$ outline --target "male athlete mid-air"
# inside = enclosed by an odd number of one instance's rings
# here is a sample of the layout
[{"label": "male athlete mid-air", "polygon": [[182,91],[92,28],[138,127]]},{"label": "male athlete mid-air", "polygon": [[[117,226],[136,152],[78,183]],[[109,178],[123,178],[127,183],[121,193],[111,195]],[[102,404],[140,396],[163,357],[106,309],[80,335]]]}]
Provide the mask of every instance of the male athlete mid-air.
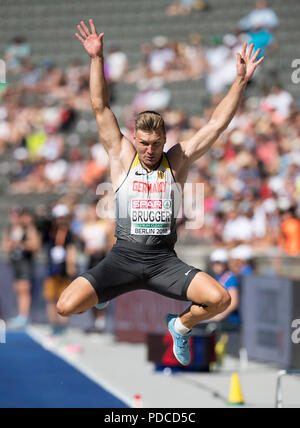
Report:
[{"label": "male athlete mid-air", "polygon": [[[64,316],[82,313],[95,306],[100,309],[105,307],[109,301],[124,293],[139,289],[146,289],[174,299],[191,302],[190,307],[181,315],[167,315],[166,321],[174,342],[174,355],[182,365],[188,365],[191,360],[189,341],[191,330],[197,323],[210,319],[223,312],[229,307],[231,300],[225,288],[207,274],[182,262],[173,250],[177,239],[174,209],[175,203],[173,185],[184,187],[191,164],[208,151],[221,134],[226,129],[236,113],[248,81],[264,58],[257,60],[260,50],[252,56],[254,44],[249,47],[245,43],[241,54],[237,54],[237,76],[229,92],[215,110],[209,122],[198,131],[191,139],[180,142],[165,153],[166,133],[162,116],[155,112],[143,112],[138,115],[135,122],[134,145],[121,132],[116,119],[109,105],[109,95],[104,73],[103,42],[104,33],[98,34],[92,19],[89,27],[82,21],[78,28],[80,34],[75,33],[91,58],[90,83],[91,102],[98,126],[100,139],[109,156],[112,186],[115,192],[116,212],[116,243],[107,257],[95,267],[73,281],[60,298],[57,307],[58,313]],[[126,203],[125,215],[120,215],[120,208],[124,207]]]}]

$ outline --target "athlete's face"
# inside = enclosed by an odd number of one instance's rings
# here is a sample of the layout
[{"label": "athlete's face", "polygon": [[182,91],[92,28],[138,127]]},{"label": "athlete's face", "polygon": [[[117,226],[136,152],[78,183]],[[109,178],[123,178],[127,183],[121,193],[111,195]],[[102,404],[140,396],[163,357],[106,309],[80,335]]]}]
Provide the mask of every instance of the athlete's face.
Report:
[{"label": "athlete's face", "polygon": [[164,132],[146,132],[139,129],[134,136],[136,147],[140,160],[146,168],[152,169],[156,167],[160,160],[162,155],[164,146],[166,142],[166,138]]}]

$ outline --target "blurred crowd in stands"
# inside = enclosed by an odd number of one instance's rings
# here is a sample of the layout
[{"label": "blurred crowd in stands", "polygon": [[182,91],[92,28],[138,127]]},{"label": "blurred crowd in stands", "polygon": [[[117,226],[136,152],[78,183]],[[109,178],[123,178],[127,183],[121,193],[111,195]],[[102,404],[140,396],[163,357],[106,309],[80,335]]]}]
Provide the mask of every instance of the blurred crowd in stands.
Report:
[{"label": "blurred crowd in stands", "polygon": [[[203,227],[187,230],[184,219],[178,225],[179,237],[196,243],[219,246],[224,243],[230,248],[240,244],[249,244],[258,251],[279,243],[288,254],[296,255],[300,253],[298,216],[300,212],[300,114],[295,105],[292,95],[281,87],[279,82],[274,82],[258,96],[245,96],[237,114],[226,132],[222,135],[208,154],[194,164],[190,171],[188,183],[205,183],[205,218]],[[109,168],[107,155],[98,139],[95,122],[78,120],[82,111],[91,111],[89,96],[89,65],[75,59],[64,71],[48,59],[38,66],[31,61],[31,48],[24,38],[18,37],[8,47],[4,57],[8,63],[9,71],[19,76],[15,85],[1,85],[0,126],[0,175],[10,178],[9,194],[57,192],[62,195],[69,193],[79,195],[85,193],[96,195],[97,184],[109,181]],[[123,132],[132,139],[135,114],[146,109],[158,110],[164,114],[167,130],[166,151],[179,141],[190,137],[203,126],[235,77],[236,56],[244,41],[252,42],[268,57],[278,45],[272,33],[280,23],[277,17],[264,1],[257,1],[255,10],[238,22],[233,33],[214,37],[212,46],[208,46],[200,34],[191,34],[189,43],[171,41],[162,36],[155,37],[152,44],[143,45],[142,52],[143,60],[137,68],[132,69],[125,53],[116,46],[110,47],[106,55],[105,72],[112,91],[112,106],[118,106],[118,99],[113,89],[121,81],[137,83],[138,91],[131,105],[123,109]],[[172,94],[164,82],[185,79],[205,79],[207,91],[211,96],[211,104],[202,115],[187,117],[186,112],[172,108]],[[175,4],[187,7],[197,3],[202,13],[206,14],[205,2],[179,1]]]}]

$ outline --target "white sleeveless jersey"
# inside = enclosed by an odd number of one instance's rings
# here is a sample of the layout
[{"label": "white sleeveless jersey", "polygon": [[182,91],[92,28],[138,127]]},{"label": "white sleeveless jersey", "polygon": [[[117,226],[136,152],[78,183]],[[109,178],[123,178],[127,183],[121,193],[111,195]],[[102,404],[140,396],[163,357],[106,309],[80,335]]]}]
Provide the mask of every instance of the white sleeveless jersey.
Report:
[{"label": "white sleeveless jersey", "polygon": [[149,172],[142,166],[137,153],[134,159],[129,170],[127,177],[117,191],[115,196],[116,216],[116,237],[125,240],[132,242],[142,243],[146,245],[155,245],[173,248],[177,240],[175,212],[177,214],[178,195],[179,187],[176,183],[166,154],[164,152],[159,167],[155,170]]}]

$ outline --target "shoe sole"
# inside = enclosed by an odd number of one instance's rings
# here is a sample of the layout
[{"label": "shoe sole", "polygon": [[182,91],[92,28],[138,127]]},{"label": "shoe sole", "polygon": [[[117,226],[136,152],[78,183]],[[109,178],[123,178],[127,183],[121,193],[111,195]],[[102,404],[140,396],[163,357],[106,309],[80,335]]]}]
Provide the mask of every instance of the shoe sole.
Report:
[{"label": "shoe sole", "polygon": [[103,307],[98,307],[100,308],[96,307],[101,305],[102,304],[96,305],[95,304],[95,308],[100,311],[105,309],[109,306],[110,302],[108,302],[104,305],[103,303]]},{"label": "shoe sole", "polygon": [[183,364],[179,359],[176,354],[175,349],[175,342],[172,334],[170,330],[169,329],[167,321],[167,318],[165,318],[165,322],[167,329],[171,335],[173,342],[173,353],[176,359],[182,366],[186,367],[190,365],[192,363],[190,362],[187,364]]}]

